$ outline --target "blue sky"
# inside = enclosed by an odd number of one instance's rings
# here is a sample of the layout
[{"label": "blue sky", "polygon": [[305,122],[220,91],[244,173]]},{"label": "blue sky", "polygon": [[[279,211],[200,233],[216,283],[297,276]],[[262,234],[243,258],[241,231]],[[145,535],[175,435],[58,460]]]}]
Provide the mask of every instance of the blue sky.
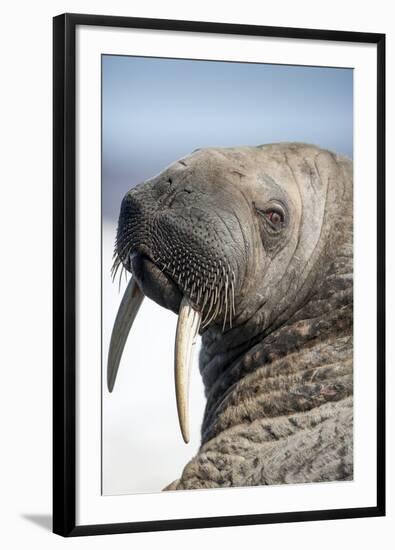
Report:
[{"label": "blue sky", "polygon": [[103,175],[102,188],[103,216],[112,222],[116,220],[122,198],[128,189],[161,171],[166,165],[199,147],[250,145],[282,141],[301,141],[315,144],[351,156],[353,140],[353,71],[348,69],[168,59],[104,55],[102,59],[102,83]]}]

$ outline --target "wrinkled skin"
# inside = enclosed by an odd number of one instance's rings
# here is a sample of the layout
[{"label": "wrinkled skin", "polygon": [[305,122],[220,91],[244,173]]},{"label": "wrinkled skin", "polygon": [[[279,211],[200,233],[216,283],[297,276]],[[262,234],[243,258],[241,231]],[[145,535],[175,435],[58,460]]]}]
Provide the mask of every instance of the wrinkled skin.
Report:
[{"label": "wrinkled skin", "polygon": [[202,426],[202,443],[199,452],[185,467],[179,479],[167,489],[184,489],[353,479],[352,451],[352,317],[353,295],[352,260],[352,162],[346,158],[310,145],[286,143],[253,147],[198,150],[170,166],[157,176],[131,190],[123,199],[117,235],[117,252],[124,266],[133,273],[145,295],[178,314],[182,296],[187,296],[202,314],[200,369],[204,381],[207,403]]}]

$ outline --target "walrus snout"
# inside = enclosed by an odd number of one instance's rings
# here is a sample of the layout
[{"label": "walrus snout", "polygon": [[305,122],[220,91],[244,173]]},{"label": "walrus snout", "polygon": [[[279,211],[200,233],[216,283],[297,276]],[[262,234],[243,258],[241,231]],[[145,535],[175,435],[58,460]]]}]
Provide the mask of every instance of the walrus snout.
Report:
[{"label": "walrus snout", "polygon": [[185,296],[202,315],[202,329],[213,322],[219,322],[223,328],[231,327],[235,314],[235,293],[241,282],[242,249],[244,241],[238,221],[215,191],[207,192],[208,184],[197,178],[195,182],[190,178],[178,181],[166,175],[138,185],[127,193],[122,201],[117,231],[116,256],[126,270],[132,272],[144,293],[162,306],[178,313],[180,297]]}]

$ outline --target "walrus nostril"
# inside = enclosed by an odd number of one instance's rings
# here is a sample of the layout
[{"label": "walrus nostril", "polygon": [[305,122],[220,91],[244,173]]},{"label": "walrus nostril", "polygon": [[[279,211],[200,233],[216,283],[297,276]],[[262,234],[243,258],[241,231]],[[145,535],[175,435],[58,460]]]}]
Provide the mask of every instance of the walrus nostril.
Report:
[{"label": "walrus nostril", "polygon": [[174,203],[179,204],[182,206],[185,206],[185,203],[182,197],[186,194],[193,194],[192,186],[188,185],[182,188],[172,188],[166,196],[162,199],[162,204],[170,208],[172,207]]}]

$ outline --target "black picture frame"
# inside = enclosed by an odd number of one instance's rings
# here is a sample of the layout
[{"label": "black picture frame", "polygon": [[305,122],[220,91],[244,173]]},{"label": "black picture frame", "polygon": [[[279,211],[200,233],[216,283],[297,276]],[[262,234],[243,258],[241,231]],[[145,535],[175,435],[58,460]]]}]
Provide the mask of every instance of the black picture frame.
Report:
[{"label": "black picture frame", "polygon": [[[368,33],[201,22],[77,14],[64,14],[53,18],[53,532],[63,536],[74,536],[245,525],[353,518],[385,515],[385,35]],[[75,363],[76,299],[75,285],[76,267],[76,200],[75,185],[76,163],[76,99],[75,95],[76,75],[76,29],[77,25],[86,25],[176,31],[212,33],[377,44],[377,207],[378,211],[377,222],[377,404],[377,505],[370,507],[266,514],[246,515],[91,525],[76,525],[76,367]]]}]

